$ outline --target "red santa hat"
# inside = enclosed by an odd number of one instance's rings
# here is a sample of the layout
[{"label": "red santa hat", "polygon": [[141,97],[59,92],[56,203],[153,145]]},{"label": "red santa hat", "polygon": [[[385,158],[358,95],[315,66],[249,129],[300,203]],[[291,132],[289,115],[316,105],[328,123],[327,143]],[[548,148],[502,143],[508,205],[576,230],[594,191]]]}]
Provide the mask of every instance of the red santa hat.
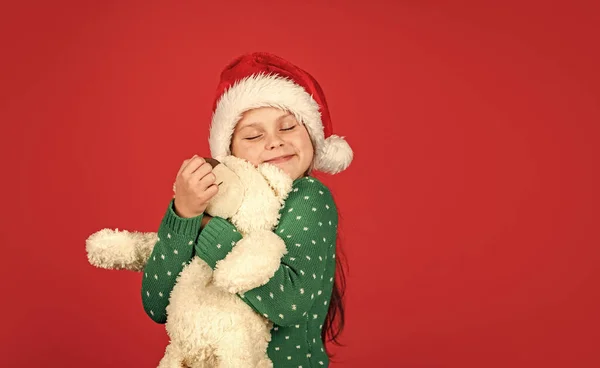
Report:
[{"label": "red santa hat", "polygon": [[275,107],[292,113],[299,122],[305,125],[315,148],[313,169],[330,174],[335,174],[344,170],[349,166],[353,158],[352,150],[344,138],[333,134],[330,115],[323,91],[317,81],[307,72],[278,56],[263,52],[255,52],[239,56],[227,65],[222,72],[217,90],[217,96],[213,105],[213,114],[210,130],[209,143],[212,157],[218,160],[230,154],[230,144],[234,129],[244,112],[258,107]]}]

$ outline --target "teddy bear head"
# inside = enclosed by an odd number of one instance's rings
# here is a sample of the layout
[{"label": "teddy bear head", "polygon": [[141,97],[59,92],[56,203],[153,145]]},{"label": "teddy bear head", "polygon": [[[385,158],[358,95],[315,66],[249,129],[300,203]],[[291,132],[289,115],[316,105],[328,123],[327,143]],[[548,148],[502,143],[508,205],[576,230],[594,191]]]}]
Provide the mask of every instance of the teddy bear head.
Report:
[{"label": "teddy bear head", "polygon": [[[243,233],[248,233],[255,230],[269,229],[275,226],[278,220],[278,212],[291,190],[293,180],[285,173],[274,165],[265,163],[255,167],[247,161],[231,155],[224,157],[221,161],[211,158],[204,158],[206,162],[210,164],[216,177],[216,184],[219,188],[218,192],[209,202],[206,211],[207,215],[229,219]],[[175,183],[172,189],[175,193]]]}]

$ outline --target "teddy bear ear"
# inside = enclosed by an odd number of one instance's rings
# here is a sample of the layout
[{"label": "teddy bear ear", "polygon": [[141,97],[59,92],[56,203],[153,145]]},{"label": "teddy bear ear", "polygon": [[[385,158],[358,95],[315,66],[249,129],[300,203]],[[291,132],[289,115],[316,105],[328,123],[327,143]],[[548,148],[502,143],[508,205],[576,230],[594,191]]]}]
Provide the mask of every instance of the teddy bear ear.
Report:
[{"label": "teddy bear ear", "polygon": [[214,168],[221,163],[221,162],[213,158],[204,158],[206,162],[207,162]]}]

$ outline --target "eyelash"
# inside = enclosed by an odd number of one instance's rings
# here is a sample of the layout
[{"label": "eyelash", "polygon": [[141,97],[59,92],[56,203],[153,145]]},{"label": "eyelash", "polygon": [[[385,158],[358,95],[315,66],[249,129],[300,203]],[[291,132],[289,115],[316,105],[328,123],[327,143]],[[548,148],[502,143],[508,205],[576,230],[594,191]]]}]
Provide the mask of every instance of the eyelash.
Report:
[{"label": "eyelash", "polygon": [[[290,131],[294,129],[298,125],[295,125],[289,128],[281,129],[283,131]],[[254,140],[262,136],[260,135],[257,136],[245,138],[247,140]]]}]

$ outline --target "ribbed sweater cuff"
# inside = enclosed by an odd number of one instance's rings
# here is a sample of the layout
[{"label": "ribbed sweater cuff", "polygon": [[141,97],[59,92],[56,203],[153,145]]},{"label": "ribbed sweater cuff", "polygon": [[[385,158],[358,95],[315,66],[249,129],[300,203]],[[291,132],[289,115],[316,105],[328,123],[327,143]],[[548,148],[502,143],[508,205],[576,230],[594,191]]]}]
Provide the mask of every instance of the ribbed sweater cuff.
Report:
[{"label": "ribbed sweater cuff", "polygon": [[163,219],[163,223],[171,230],[175,233],[188,237],[196,238],[200,230],[203,214],[190,218],[183,218],[177,215],[174,210],[174,199],[172,199],[169,205],[165,215]]},{"label": "ribbed sweater cuff", "polygon": [[242,238],[241,234],[237,231],[233,225],[223,218],[217,217],[213,217],[201,232],[195,253],[214,269],[218,261],[224,259],[231,250],[234,244]]}]

